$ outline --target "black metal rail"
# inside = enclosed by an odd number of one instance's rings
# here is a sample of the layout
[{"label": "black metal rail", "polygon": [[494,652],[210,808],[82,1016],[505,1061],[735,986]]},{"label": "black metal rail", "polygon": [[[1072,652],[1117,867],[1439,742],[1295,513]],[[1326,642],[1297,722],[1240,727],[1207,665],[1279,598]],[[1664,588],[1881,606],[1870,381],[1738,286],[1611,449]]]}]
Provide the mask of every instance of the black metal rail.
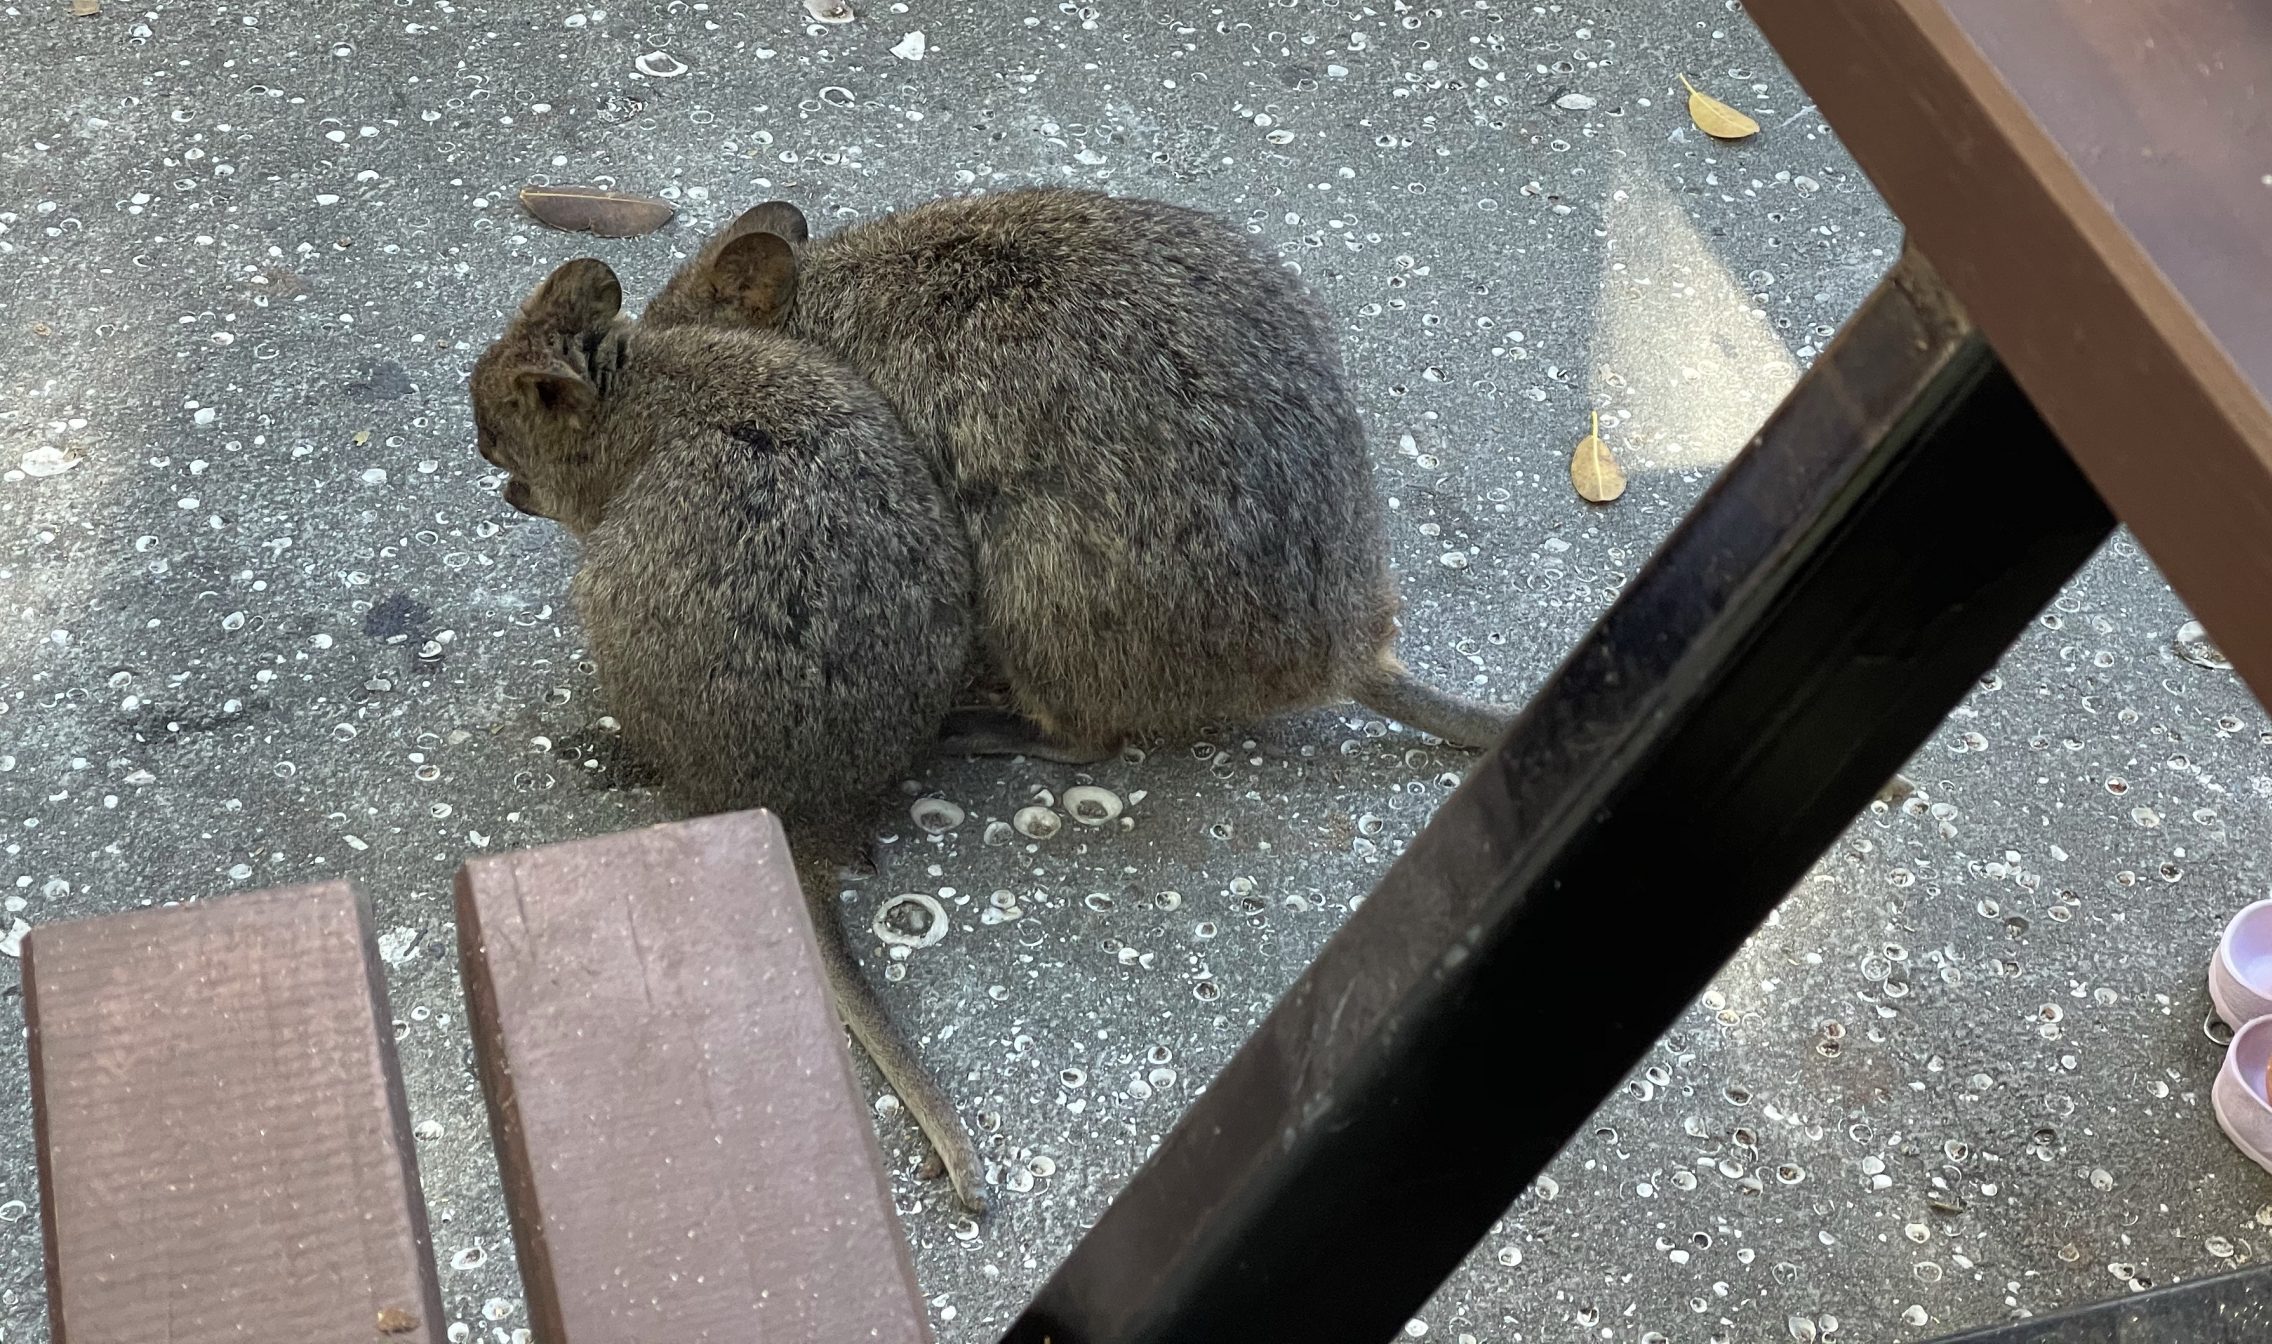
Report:
[{"label": "black metal rail", "polygon": [[1389,873],[1068,1258],[1005,1338],[1012,1344],[1381,1344],[1408,1320],[1872,796],[2109,533],[2114,520],[1926,265],[1906,257]]},{"label": "black metal rail", "polygon": [[2272,1269],[2255,1268],[2163,1288],[2116,1300],[1943,1339],[1937,1344],[2259,1344],[2272,1339]]}]

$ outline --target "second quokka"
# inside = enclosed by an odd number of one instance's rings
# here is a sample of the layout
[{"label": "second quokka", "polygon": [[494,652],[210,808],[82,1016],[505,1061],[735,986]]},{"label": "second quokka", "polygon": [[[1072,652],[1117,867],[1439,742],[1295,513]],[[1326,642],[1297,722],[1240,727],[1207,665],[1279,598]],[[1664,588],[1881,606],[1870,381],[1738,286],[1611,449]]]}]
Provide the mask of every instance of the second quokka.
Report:
[{"label": "second quokka", "polygon": [[641,316],[643,327],[724,326],[778,330],[833,351],[877,386],[939,463],[973,543],[982,652],[1023,717],[958,713],[948,747],[1094,760],[1133,735],[1178,733],[1349,699],[1460,744],[1486,747],[1506,730],[1509,712],[1419,683],[1395,656],[1397,599],[1360,421],[1327,318],[1297,279],[1218,217],[1164,203],[1059,188],[937,200],[812,240],[796,208],[778,201],[749,210],[676,273]]},{"label": "second quokka", "polygon": [[722,330],[642,330],[620,316],[621,286],[604,263],[583,258],[556,269],[477,362],[470,382],[480,453],[510,475],[503,495],[516,509],[557,520],[582,543],[571,593],[626,747],[657,768],[673,794],[701,812],[765,806],[786,826],[839,1011],[928,1135],[964,1206],[984,1210],[984,1170],[960,1117],[887,1017],[847,944],[836,894],[841,867],[864,853],[887,791],[932,744],[970,656],[972,579],[965,542],[925,457],[876,390],[835,358],[783,335]]}]

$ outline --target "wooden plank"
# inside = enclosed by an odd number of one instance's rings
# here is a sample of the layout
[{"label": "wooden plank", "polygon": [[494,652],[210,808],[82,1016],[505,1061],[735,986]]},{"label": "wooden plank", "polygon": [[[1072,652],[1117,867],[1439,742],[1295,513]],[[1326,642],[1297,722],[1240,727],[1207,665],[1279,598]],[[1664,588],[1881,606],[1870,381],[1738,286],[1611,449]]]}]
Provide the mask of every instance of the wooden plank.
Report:
[{"label": "wooden plank", "polygon": [[[2272,186],[2272,6],[2253,0],[1750,0],[1747,9],[2100,490],[2263,699],[2272,703],[2272,623],[2262,620],[2264,594],[2272,591]],[[2026,498],[1952,501],[1952,522],[1989,527]]]},{"label": "wooden plank", "polygon": [[1947,11],[2103,205],[2218,342],[2260,397],[2272,397],[2272,188],[2263,178],[2272,172],[2272,7],[2250,0],[1948,0]]},{"label": "wooden plank", "polygon": [[42,927],[26,938],[23,974],[53,1336],[57,1344],[310,1340],[440,1344],[445,1330],[368,908],[346,883],[331,883]]},{"label": "wooden plank", "polygon": [[457,879],[461,955],[479,1058],[534,1328],[550,1344],[631,1344],[813,1340],[922,1344],[928,1324],[785,841],[769,813],[745,812],[469,862]]}]

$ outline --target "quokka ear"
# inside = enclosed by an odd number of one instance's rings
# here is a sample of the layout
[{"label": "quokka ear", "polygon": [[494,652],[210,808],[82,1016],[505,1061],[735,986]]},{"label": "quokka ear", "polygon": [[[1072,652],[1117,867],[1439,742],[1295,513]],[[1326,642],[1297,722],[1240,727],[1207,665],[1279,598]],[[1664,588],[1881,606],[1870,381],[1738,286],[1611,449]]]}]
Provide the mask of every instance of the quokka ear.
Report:
[{"label": "quokka ear", "polygon": [[536,419],[581,418],[589,415],[598,406],[598,394],[592,384],[564,363],[555,361],[550,367],[524,369],[513,374],[510,386],[523,414]]},{"label": "quokka ear", "polygon": [[561,330],[583,332],[605,328],[621,312],[622,288],[615,274],[606,264],[594,258],[579,258],[560,265],[538,288],[523,305],[523,313],[531,319]]},{"label": "quokka ear", "polygon": [[773,201],[754,206],[735,219],[724,235],[729,239],[753,233],[770,233],[794,244],[803,244],[810,238],[807,222],[799,209],[789,202]]},{"label": "quokka ear", "polygon": [[785,312],[794,294],[797,264],[790,243],[779,234],[755,231],[732,239],[721,250],[711,266],[711,282],[719,298],[759,325],[771,325]]}]

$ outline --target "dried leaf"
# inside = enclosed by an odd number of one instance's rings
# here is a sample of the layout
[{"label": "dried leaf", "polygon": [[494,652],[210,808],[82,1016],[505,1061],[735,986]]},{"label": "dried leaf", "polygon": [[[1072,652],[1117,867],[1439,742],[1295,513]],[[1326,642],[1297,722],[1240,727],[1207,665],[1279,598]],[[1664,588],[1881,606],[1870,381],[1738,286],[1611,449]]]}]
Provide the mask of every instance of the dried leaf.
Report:
[{"label": "dried leaf", "polygon": [[1578,443],[1570,468],[1571,481],[1580,496],[1592,503],[1610,503],[1621,496],[1626,486],[1625,476],[1606,445],[1599,437],[1599,418],[1597,412],[1593,417],[1592,431]]},{"label": "dried leaf", "polygon": [[1754,119],[1730,106],[1698,90],[1682,75],[1680,79],[1689,92],[1689,111],[1694,124],[1707,135],[1724,140],[1741,140],[1757,134],[1761,128]]},{"label": "dried leaf", "polygon": [[526,211],[539,222],[558,229],[590,233],[607,238],[626,238],[650,233],[667,225],[676,214],[674,205],[652,198],[579,186],[533,186],[522,190],[519,200]]},{"label": "dried leaf", "polygon": [[353,436],[354,445],[361,446],[367,444],[372,436],[372,431],[367,429],[356,431]]},{"label": "dried leaf", "polygon": [[72,0],[72,14],[80,18],[100,15],[100,5],[99,0]]}]

